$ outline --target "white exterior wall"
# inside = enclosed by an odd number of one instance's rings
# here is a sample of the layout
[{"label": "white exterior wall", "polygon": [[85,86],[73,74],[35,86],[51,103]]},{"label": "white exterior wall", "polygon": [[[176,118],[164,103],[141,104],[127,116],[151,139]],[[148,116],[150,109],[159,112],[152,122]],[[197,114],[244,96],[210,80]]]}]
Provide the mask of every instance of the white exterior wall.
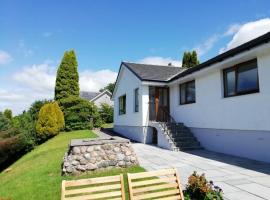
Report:
[{"label": "white exterior wall", "polygon": [[[122,69],[120,73],[119,81],[116,92],[114,95],[114,123],[115,125],[128,126],[141,126],[143,125],[142,118],[142,94],[141,81],[130,71],[125,67],[122,67]],[[126,95],[126,114],[120,115],[119,114],[119,97],[123,95]],[[134,90],[139,87],[139,112],[134,112]]]},{"label": "white exterior wall", "polygon": [[230,154],[262,161],[270,162],[270,75],[270,53],[257,55],[259,82],[260,93],[250,94],[239,96],[223,98],[223,78],[222,69],[215,68],[206,74],[195,77],[196,93],[196,103],[193,104],[179,105],[179,84],[175,84],[170,87],[170,92],[171,114],[177,121],[182,122],[189,127],[197,138],[206,149],[218,152]]},{"label": "white exterior wall", "polygon": [[115,105],[114,104],[113,101],[112,101],[110,96],[106,93],[103,94],[103,95],[93,101],[94,104],[99,108],[102,106],[100,105],[105,103],[111,106]]},{"label": "white exterior wall", "polygon": [[185,123],[188,127],[222,129],[247,130],[263,130],[270,131],[270,74],[270,54],[258,57],[258,62],[259,84],[260,92],[258,93],[250,94],[239,96],[224,98],[223,95],[223,79],[222,70],[216,69],[203,76],[195,77],[196,93],[196,103],[193,104],[179,105],[179,84],[176,84],[170,87],[170,92],[171,114],[177,121]]}]

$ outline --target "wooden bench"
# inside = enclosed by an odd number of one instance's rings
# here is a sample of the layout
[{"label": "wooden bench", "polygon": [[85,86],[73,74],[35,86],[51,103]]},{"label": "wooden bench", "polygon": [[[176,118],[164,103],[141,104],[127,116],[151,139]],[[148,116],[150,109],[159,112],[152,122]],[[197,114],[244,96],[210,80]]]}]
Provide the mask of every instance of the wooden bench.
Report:
[{"label": "wooden bench", "polygon": [[182,191],[178,173],[176,169],[165,169],[161,170],[153,171],[138,173],[132,173],[134,174],[128,173],[128,180],[130,200],[154,199],[165,200],[184,200],[183,192]]},{"label": "wooden bench", "polygon": [[61,200],[81,200],[102,199],[125,200],[124,184],[123,179],[123,175],[118,175],[116,176],[111,176],[96,178],[84,179],[67,181],[65,180],[62,181],[62,189]]}]

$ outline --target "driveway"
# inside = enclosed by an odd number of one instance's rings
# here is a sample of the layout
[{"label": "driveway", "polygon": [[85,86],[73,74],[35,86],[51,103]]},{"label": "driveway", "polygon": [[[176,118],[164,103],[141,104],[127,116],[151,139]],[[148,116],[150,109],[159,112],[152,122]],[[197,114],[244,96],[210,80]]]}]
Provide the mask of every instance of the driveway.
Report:
[{"label": "driveway", "polygon": [[155,170],[157,169],[174,167],[178,169],[180,174],[180,178],[183,185],[187,183],[188,178],[195,170],[199,173],[205,173],[208,180],[212,180],[214,184],[220,186],[223,190],[225,199],[232,200],[261,200],[270,199],[270,164],[242,158],[212,152],[204,150],[199,150],[187,152],[174,152],[149,145],[138,143],[133,143],[133,147],[138,157],[141,166],[148,170]]}]

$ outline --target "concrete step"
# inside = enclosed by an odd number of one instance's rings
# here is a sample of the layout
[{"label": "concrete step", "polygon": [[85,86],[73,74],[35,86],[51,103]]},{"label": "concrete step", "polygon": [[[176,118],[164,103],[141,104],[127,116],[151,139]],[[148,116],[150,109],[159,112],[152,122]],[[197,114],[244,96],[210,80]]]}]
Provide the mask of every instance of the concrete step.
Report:
[{"label": "concrete step", "polygon": [[181,146],[180,151],[185,151],[196,150],[200,150],[204,148],[200,146],[191,146],[189,147],[182,147]]},{"label": "concrete step", "polygon": [[179,137],[175,137],[172,139],[176,142],[191,142],[196,141],[198,140],[194,137],[193,136],[183,137],[179,136],[181,137],[177,136]]},{"label": "concrete step", "polygon": [[185,147],[196,146],[200,146],[200,143],[197,141],[190,141],[192,142],[188,141],[186,142],[177,142],[175,143],[177,147],[181,147],[179,148]]}]

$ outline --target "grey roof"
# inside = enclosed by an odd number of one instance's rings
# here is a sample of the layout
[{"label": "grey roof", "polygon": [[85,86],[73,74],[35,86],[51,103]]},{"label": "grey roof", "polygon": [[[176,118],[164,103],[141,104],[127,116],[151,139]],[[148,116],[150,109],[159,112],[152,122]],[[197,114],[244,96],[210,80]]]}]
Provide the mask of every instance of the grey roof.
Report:
[{"label": "grey roof", "polygon": [[164,82],[168,81],[175,76],[186,69],[180,67],[168,66],[157,65],[141,64],[135,63],[123,62],[121,63],[125,66],[137,76],[140,80],[145,81],[153,81]]},{"label": "grey roof", "polygon": [[96,96],[100,94],[100,92],[90,92],[82,91],[81,93],[80,91],[80,96],[85,99],[87,100],[91,100],[96,97]]}]

